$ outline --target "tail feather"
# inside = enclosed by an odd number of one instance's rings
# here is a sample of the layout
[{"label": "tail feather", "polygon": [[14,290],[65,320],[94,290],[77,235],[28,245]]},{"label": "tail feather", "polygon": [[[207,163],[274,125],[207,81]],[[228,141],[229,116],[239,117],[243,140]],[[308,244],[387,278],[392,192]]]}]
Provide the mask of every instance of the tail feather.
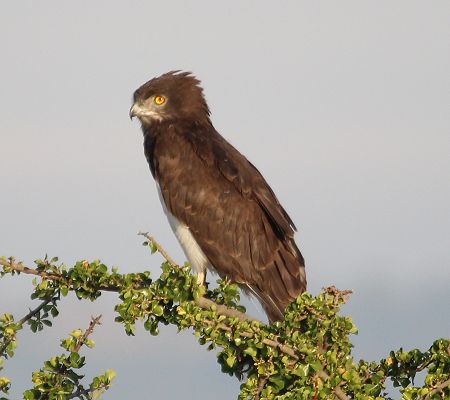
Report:
[{"label": "tail feather", "polygon": [[247,283],[242,285],[244,290],[254,295],[261,304],[269,319],[270,323],[282,320],[286,308],[291,302],[295,300],[298,295],[305,291],[306,287],[306,280],[304,266],[302,265],[299,267],[297,276],[294,277],[287,273],[287,270],[282,263],[275,263],[275,268],[267,269],[265,279],[258,283]]},{"label": "tail feather", "polygon": [[270,324],[283,319],[283,314],[284,310],[280,308],[270,296],[263,293],[254,286],[247,284],[245,284],[244,290],[250,292],[257,298],[264,310],[269,319]]}]

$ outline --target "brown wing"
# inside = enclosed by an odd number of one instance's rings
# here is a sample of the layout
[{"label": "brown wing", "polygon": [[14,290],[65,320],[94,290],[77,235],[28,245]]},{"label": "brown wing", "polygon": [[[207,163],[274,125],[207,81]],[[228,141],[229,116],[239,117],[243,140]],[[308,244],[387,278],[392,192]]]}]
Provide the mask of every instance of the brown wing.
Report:
[{"label": "brown wing", "polygon": [[153,151],[155,174],[167,207],[174,216],[188,226],[199,245],[218,273],[246,287],[259,297],[271,320],[281,319],[284,308],[306,288],[303,259],[293,239],[295,226],[258,170],[216,132],[212,125],[191,127],[183,130],[172,126],[164,134],[159,136]]}]

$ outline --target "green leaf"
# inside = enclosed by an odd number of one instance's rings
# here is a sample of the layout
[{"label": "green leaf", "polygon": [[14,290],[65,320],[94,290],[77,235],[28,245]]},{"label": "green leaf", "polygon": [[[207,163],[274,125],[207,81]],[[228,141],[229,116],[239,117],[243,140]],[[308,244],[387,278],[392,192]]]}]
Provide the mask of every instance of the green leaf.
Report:
[{"label": "green leaf", "polygon": [[36,333],[38,329],[38,325],[36,321],[34,320],[30,320],[29,322],[31,330],[34,333]]},{"label": "green leaf", "polygon": [[40,395],[40,392],[36,390],[28,390],[23,393],[23,395],[25,400],[30,400],[39,399]]},{"label": "green leaf", "polygon": [[255,348],[251,347],[247,347],[244,351],[245,354],[247,354],[253,358],[256,358],[257,352],[257,350]]},{"label": "green leaf", "polygon": [[79,368],[77,367],[79,366],[81,357],[80,356],[78,353],[72,352],[69,357],[71,366],[75,368]]},{"label": "green leaf", "polygon": [[282,376],[278,375],[276,376],[271,376],[268,380],[274,384],[275,384],[276,391],[278,392],[282,390],[285,386],[285,380]]},{"label": "green leaf", "polygon": [[104,376],[105,374],[106,379],[110,382],[117,376],[117,372],[111,369],[109,369],[105,372]]},{"label": "green leaf", "polygon": [[228,367],[232,368],[234,365],[236,361],[236,356],[234,355],[229,355],[226,359],[226,363],[228,366]]},{"label": "green leaf", "polygon": [[155,254],[153,253],[157,252],[158,248],[157,250],[157,245],[153,242],[149,242],[149,246],[151,251],[151,254]]},{"label": "green leaf", "polygon": [[164,310],[162,306],[158,304],[153,307],[152,306],[152,311],[154,315],[158,316],[162,316],[164,312]]}]

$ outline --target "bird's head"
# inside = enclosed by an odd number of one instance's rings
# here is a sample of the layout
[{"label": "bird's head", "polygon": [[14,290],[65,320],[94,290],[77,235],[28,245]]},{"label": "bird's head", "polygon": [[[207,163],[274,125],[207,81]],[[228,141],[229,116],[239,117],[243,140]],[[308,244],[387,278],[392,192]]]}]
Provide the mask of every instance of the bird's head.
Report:
[{"label": "bird's head", "polygon": [[130,118],[138,117],[144,126],[149,126],[157,122],[182,120],[199,121],[209,118],[209,110],[203,94],[203,90],[199,85],[201,82],[188,72],[173,71],[164,74],[145,83],[134,92],[133,100],[133,104],[129,112]]}]

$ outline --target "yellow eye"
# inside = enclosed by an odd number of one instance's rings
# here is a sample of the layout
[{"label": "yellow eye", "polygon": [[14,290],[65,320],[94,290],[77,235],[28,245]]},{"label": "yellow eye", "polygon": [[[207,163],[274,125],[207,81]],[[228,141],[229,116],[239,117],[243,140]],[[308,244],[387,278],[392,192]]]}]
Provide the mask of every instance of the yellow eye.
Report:
[{"label": "yellow eye", "polygon": [[166,100],[165,97],[158,95],[154,97],[154,100],[155,104],[160,105],[164,104]]}]

